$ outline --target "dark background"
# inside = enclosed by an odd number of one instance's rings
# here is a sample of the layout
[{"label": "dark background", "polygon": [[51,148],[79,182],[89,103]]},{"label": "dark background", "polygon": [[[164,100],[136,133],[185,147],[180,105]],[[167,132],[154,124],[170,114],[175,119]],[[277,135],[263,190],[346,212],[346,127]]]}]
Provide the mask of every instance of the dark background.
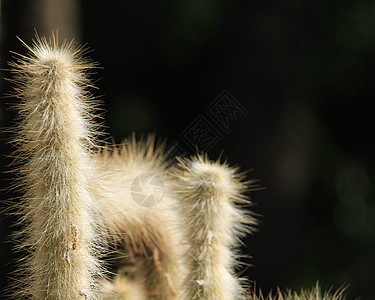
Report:
[{"label": "dark background", "polygon": [[[362,0],[325,0],[233,1],[225,0],[135,1],[97,1],[51,0],[27,1],[1,1],[1,69],[11,58],[10,50],[25,53],[16,35],[29,44],[36,28],[41,36],[59,27],[61,38],[76,38],[93,50],[89,55],[102,66],[93,76],[99,89],[92,92],[103,100],[107,130],[118,143],[134,131],[138,135],[150,133],[180,142],[182,133],[198,116],[206,114],[205,110],[223,90],[227,90],[247,110],[247,115],[230,123],[229,132],[220,131],[221,137],[207,152],[215,160],[221,153],[231,164],[240,166],[242,170],[251,170],[248,178],[257,178],[266,189],[252,193],[253,211],[260,215],[258,232],[247,238],[243,251],[253,257],[243,261],[252,264],[244,274],[266,293],[275,287],[299,289],[311,287],[319,280],[323,288],[338,287],[347,282],[349,299],[375,299],[375,257],[374,138],[375,2]],[[2,287],[7,283],[6,275],[11,269],[11,259],[17,259],[8,242],[0,244],[0,270]],[[6,99],[2,100],[0,110],[0,127],[10,127],[13,116]],[[7,142],[8,137],[3,129],[1,146],[2,171],[6,172],[10,148]],[[1,240],[6,241],[14,218],[0,215]],[[2,188],[8,185],[12,174],[2,173]],[[0,85],[2,95],[11,88],[3,78]],[[2,192],[4,201],[14,194]],[[9,77],[8,72],[2,71],[1,77]]]}]

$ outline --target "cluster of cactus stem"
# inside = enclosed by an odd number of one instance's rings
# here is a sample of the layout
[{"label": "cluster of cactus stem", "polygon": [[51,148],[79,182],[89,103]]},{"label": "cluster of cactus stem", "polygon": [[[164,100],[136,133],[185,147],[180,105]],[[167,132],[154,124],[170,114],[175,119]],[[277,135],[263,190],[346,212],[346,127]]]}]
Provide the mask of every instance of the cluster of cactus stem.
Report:
[{"label": "cluster of cactus stem", "polygon": [[[118,145],[107,145],[99,141],[100,127],[97,123],[97,103],[88,91],[91,86],[88,74],[95,65],[83,56],[84,50],[73,43],[60,43],[55,33],[49,39],[36,36],[32,46],[26,46],[29,52],[26,56],[18,54],[14,62],[10,63],[17,105],[18,117],[13,139],[16,149],[14,155],[18,173],[17,186],[24,194],[15,205],[23,229],[13,235],[17,246],[25,255],[18,265],[11,296],[17,299],[123,299],[131,300],[158,299],[164,300],[175,299],[197,300],[272,299],[253,292],[236,273],[239,239],[254,228],[255,220],[244,207],[250,203],[244,192],[253,186],[251,181],[245,182],[243,174],[223,163],[209,161],[205,155],[198,155],[192,159],[179,158],[172,164],[163,146],[151,138],[138,141],[133,137]],[[134,199],[130,189],[134,180],[143,174],[155,174],[163,184],[162,200],[154,205],[143,205]],[[277,293],[274,299],[342,299],[342,293],[321,295],[319,286],[311,291]]]}]

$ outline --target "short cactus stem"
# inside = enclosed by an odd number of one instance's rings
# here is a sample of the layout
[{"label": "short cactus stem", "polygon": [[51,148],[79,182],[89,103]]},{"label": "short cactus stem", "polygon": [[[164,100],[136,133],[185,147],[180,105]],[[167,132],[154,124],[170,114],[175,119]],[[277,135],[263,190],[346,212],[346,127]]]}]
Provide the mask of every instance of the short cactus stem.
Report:
[{"label": "short cactus stem", "polygon": [[177,178],[176,189],[182,208],[186,216],[187,234],[188,244],[190,245],[188,253],[189,278],[187,282],[189,294],[188,299],[224,300],[239,299],[243,295],[240,283],[234,272],[234,267],[236,263],[235,254],[233,247],[238,244],[238,238],[246,229],[245,225],[255,221],[236,207],[236,202],[242,202],[246,201],[241,193],[244,189],[244,185],[234,170],[217,162],[213,163],[202,157],[189,161],[181,161],[180,169],[176,171]]}]

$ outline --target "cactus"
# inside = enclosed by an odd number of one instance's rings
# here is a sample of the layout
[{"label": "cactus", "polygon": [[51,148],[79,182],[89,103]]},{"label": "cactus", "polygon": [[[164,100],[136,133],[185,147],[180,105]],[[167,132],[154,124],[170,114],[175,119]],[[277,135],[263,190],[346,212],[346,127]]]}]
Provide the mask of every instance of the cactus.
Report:
[{"label": "cactus", "polygon": [[[104,149],[96,155],[97,166],[100,173],[95,183],[97,198],[103,208],[104,222],[110,236],[117,244],[123,244],[122,254],[124,258],[122,264],[135,266],[130,271],[135,277],[143,279],[142,283],[149,297],[153,299],[182,299],[184,292],[182,284],[183,276],[186,272],[184,260],[185,246],[180,242],[184,240],[183,226],[178,209],[178,203],[175,199],[172,187],[173,181],[169,176],[163,151],[163,146],[154,147],[154,140],[151,136],[145,141],[137,143],[134,136],[130,139],[125,141],[121,146]],[[141,205],[133,199],[130,188],[135,180],[146,174],[155,175],[162,180],[164,187],[164,194],[161,202],[153,206]]]},{"label": "cactus", "polygon": [[[290,292],[265,297],[260,293],[248,293],[243,281],[235,273],[237,252],[236,247],[244,234],[252,230],[256,220],[242,206],[250,203],[243,192],[252,185],[252,181],[245,182],[241,173],[225,164],[209,161],[206,156],[200,155],[189,160],[179,158],[179,164],[171,165],[163,145],[157,144],[153,137],[137,142],[134,136],[120,145],[97,146],[99,132],[95,114],[96,104],[86,89],[91,85],[87,75],[94,64],[82,57],[83,50],[72,43],[60,43],[55,33],[50,39],[37,37],[32,47],[25,45],[29,51],[28,56],[19,55],[16,61],[11,63],[15,95],[19,100],[16,106],[19,118],[14,129],[15,159],[19,176],[17,185],[23,192],[23,198],[14,205],[20,215],[21,231],[15,234],[17,247],[26,250],[26,257],[18,266],[18,276],[15,280],[13,295],[16,299],[123,299],[131,300],[156,299],[164,300],[181,299],[192,300],[279,299],[343,299],[342,291],[322,295],[318,286],[311,291],[303,291],[299,294]],[[134,189],[145,181],[157,178],[162,185],[157,192],[162,193],[162,201],[146,198]],[[112,260],[116,262],[114,274],[107,269]]]},{"label": "cactus", "polygon": [[187,233],[187,238],[189,246],[188,257],[189,277],[187,281],[189,294],[187,299],[205,299],[209,300],[222,299],[241,299],[244,295],[239,280],[234,273],[234,267],[236,259],[233,247],[239,243],[238,237],[246,231],[246,226],[255,224],[254,218],[245,214],[243,210],[236,207],[236,203],[247,202],[241,193],[246,187],[241,178],[234,170],[218,162],[214,163],[202,156],[188,161],[181,160],[175,175],[178,180],[175,187],[182,209],[185,213]]},{"label": "cactus", "polygon": [[342,287],[334,292],[328,291],[322,292],[322,291],[320,286],[318,282],[315,287],[307,290],[303,289],[299,292],[288,290],[283,292],[278,288],[276,294],[271,293],[266,296],[264,296],[262,292],[258,292],[254,291],[249,299],[256,300],[345,300],[345,296],[344,293],[346,288]]},{"label": "cactus", "polygon": [[86,72],[92,65],[80,57],[80,50],[71,43],[58,46],[58,39],[54,34],[50,40],[37,37],[33,48],[28,47],[31,54],[27,57],[19,56],[18,61],[11,64],[14,77],[16,96],[21,100],[17,106],[20,118],[14,142],[19,146],[15,154],[20,164],[19,171],[21,175],[19,186],[25,193],[23,202],[19,206],[23,214],[21,220],[25,225],[23,234],[24,240],[23,245],[29,253],[24,266],[26,285],[21,291],[20,297],[31,297],[35,299],[95,299],[95,277],[99,276],[100,264],[95,254],[100,246],[99,220],[97,206],[90,191],[95,173],[91,165],[94,126],[91,122],[92,117],[90,99],[84,89],[88,83]]}]

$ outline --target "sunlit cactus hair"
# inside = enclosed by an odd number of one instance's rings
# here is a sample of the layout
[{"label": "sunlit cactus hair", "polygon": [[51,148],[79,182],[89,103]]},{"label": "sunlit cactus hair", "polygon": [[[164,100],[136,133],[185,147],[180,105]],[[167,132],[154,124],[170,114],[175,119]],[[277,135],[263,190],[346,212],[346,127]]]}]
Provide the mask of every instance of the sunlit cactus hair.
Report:
[{"label": "sunlit cactus hair", "polygon": [[235,275],[236,257],[235,246],[239,246],[239,237],[251,229],[251,225],[255,224],[254,218],[238,206],[242,204],[250,204],[243,194],[247,186],[242,180],[242,176],[236,170],[218,162],[211,162],[203,155],[191,160],[180,160],[179,167],[175,170],[176,182],[175,190],[186,219],[185,223],[189,248],[187,256],[189,273],[189,277],[186,282],[188,293],[187,299],[227,300],[232,299],[242,299],[244,291],[241,287],[240,279]]},{"label": "sunlit cactus hair", "polygon": [[[166,300],[171,299],[184,299],[185,277],[187,273],[185,259],[186,245],[184,237],[184,226],[173,189],[174,181],[169,175],[169,170],[163,144],[156,143],[152,136],[138,142],[133,135],[118,147],[110,147],[99,152],[96,156],[99,175],[95,181],[94,188],[98,201],[101,205],[105,224],[110,236],[109,240],[120,246],[117,257],[123,257],[117,262],[128,267],[120,267],[120,273],[125,272],[132,277],[137,278],[138,285],[142,285],[148,299]],[[148,205],[140,203],[131,192],[131,185],[144,175],[158,179],[162,184],[162,196],[159,203]],[[153,194],[152,185],[142,187],[149,190],[143,192]],[[113,287],[116,291],[118,285],[118,278]]]},{"label": "sunlit cactus hair", "polygon": [[248,300],[345,300],[346,298],[345,293],[346,288],[344,285],[335,291],[333,291],[330,289],[326,291],[322,291],[321,287],[318,281],[314,288],[308,289],[302,289],[299,291],[293,291],[289,289],[283,291],[278,287],[275,294],[271,292],[267,295],[263,295],[262,291],[257,291],[254,286],[253,292],[249,296]]},{"label": "sunlit cactus hair", "polygon": [[19,182],[18,187],[24,194],[22,202],[16,204],[22,215],[20,221],[24,228],[15,238],[17,247],[25,249],[27,253],[23,266],[19,268],[22,277],[16,283],[24,286],[16,291],[15,298],[50,299],[95,299],[96,279],[100,273],[100,265],[96,255],[100,246],[99,222],[97,207],[90,192],[92,181],[95,175],[90,156],[95,139],[95,125],[92,121],[94,117],[93,112],[95,103],[86,90],[90,84],[87,73],[94,65],[82,57],[82,48],[76,47],[73,42],[59,44],[58,34],[54,33],[50,39],[36,37],[31,48],[25,44],[30,53],[26,56],[17,55],[17,60],[10,64],[13,77],[15,96],[20,99],[16,106],[19,118],[13,143],[18,147],[15,154],[15,161],[18,165]]}]

